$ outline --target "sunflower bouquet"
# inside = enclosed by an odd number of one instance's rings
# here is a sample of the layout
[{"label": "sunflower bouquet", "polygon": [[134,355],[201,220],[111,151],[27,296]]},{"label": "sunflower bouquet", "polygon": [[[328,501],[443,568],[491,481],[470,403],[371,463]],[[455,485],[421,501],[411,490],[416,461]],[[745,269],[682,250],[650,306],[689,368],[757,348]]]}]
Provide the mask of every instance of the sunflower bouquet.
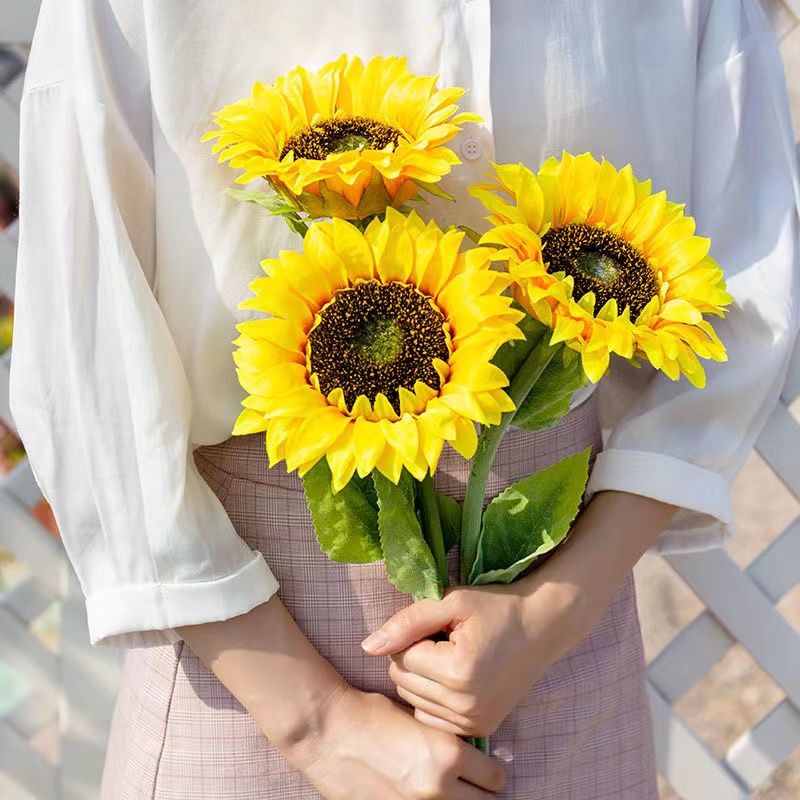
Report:
[{"label": "sunflower bouquet", "polygon": [[[436,185],[459,161],[446,145],[474,115],[457,113],[462,88],[436,90],[436,77],[412,75],[401,58],[377,58],[367,63],[345,56],[313,73],[300,67],[216,114],[215,153],[241,172],[238,182],[264,181],[267,189],[231,191],[232,196],[283,217],[304,238],[301,252],[284,251],[262,262],[264,274],[249,285],[252,296],[239,305],[268,315],[240,323],[234,358],[246,397],[233,434],[264,433],[269,460],[300,474],[320,547],[333,561],[363,563],[383,560],[391,583],[417,598],[441,598],[449,583],[446,552],[459,542],[462,584],[510,583],[563,540],[579,510],[588,477],[588,450],[514,484],[485,505],[486,485],[495,455],[510,425],[537,431],[555,425],[569,410],[575,390],[604,376],[614,354],[636,364],[644,360],[674,380],[684,376],[697,388],[705,384],[700,358],[725,361],[725,349],[704,315],[721,316],[730,300],[720,269],[684,209],[633,176],[630,165],[620,170],[587,154],[548,160],[536,174],[523,165],[496,165],[491,181],[469,190],[488,208],[490,228],[472,248],[464,249],[464,232],[425,221],[407,206],[423,190],[447,197]],[[434,489],[433,477],[445,443],[472,462],[463,506]]]},{"label": "sunflower bouquet", "polygon": [[242,171],[237,182],[264,181],[264,189],[228,191],[235,199],[259,204],[270,213],[282,216],[303,238],[302,252],[285,251],[261,264],[266,275],[249,284],[253,295],[240,306],[270,315],[239,324],[234,357],[240,382],[248,394],[233,431],[236,436],[264,432],[271,466],[280,462],[300,475],[321,549],[334,561],[361,563],[383,560],[391,583],[418,598],[440,598],[448,583],[446,553],[460,535],[460,505],[434,490],[432,477],[445,443],[469,459],[477,448],[477,427],[497,424],[514,407],[504,389],[509,379],[492,361],[502,344],[525,337],[518,325],[525,312],[512,306],[510,275],[494,269],[495,246],[462,249],[464,233],[424,221],[406,205],[424,191],[449,198],[436,184],[460,161],[446,145],[475,115],[458,112],[459,88],[436,90],[436,77],[413,75],[402,58],[376,58],[365,64],[358,58],[344,56],[313,73],[299,66],[268,86],[256,83],[250,95],[215,114],[218,129],[205,135],[222,161]]}]

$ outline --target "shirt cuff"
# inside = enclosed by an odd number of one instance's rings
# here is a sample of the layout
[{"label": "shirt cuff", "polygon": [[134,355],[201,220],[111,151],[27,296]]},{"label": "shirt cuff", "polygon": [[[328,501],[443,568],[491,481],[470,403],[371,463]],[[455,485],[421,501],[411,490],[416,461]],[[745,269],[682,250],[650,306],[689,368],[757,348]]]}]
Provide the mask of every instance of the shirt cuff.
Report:
[{"label": "shirt cuff", "polygon": [[650,549],[655,552],[664,553],[693,552],[722,546],[733,534],[733,513],[729,481],[721,474],[670,456],[652,452],[616,449],[610,449],[598,454],[586,491],[587,500],[595,493],[607,490],[623,491],[648,497],[676,506],[680,509]]},{"label": "shirt cuff", "polygon": [[87,596],[86,605],[90,641],[93,646],[108,646],[128,649],[169,645],[182,640],[175,627],[225,620],[246,613],[258,605],[268,600],[277,592],[279,585],[260,552],[254,551],[253,558],[237,571],[217,580],[176,584],[163,583],[104,588]]}]

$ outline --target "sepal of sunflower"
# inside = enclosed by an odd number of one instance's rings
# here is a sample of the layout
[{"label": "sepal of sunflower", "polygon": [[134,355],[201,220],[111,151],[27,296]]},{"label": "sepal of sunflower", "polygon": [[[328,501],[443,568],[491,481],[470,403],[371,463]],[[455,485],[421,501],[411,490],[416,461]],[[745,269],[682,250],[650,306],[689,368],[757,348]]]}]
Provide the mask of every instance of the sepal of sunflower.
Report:
[{"label": "sepal of sunflower", "polygon": [[492,228],[480,241],[500,248],[494,258],[506,261],[514,280],[514,297],[532,315],[553,330],[552,343],[561,342],[580,353],[587,377],[595,383],[606,373],[612,353],[628,359],[644,359],[675,381],[683,375],[695,386],[704,386],[705,372],[699,358],[725,361],[725,348],[704,315],[723,316],[732,299],[726,290],[722,271],[709,254],[710,240],[695,235],[695,220],[684,215],[684,206],[669,201],[664,192],[652,193],[651,181],[637,181],[630,165],[618,170],[607,161],[597,162],[589,152],[575,157],[565,152],[560,159],[549,159],[536,174],[522,164],[496,165],[493,182],[476,185],[470,191],[487,207]]},{"label": "sepal of sunflower", "polygon": [[242,173],[235,179],[240,184],[263,178],[290,206],[315,218],[362,220],[384,213],[387,207],[401,208],[425,186],[436,193],[435,184],[461,162],[446,144],[455,137],[463,124],[482,121],[478,115],[458,112],[457,103],[465,91],[458,87],[436,90],[436,77],[410,74],[403,57],[375,58],[365,64],[357,57],[343,56],[312,73],[301,66],[276,79],[271,86],[255,83],[251,95],[221,109],[213,115],[219,129],[205,134],[202,141],[216,140],[212,151]]}]

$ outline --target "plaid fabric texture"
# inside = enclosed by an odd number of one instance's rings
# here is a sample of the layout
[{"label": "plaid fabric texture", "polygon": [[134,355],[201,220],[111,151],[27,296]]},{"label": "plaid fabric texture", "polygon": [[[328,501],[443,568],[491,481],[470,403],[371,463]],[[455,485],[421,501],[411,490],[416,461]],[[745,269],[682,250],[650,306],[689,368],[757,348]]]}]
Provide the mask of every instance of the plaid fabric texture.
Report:
[{"label": "plaid fabric texture", "polygon": [[[523,800],[657,800],[652,732],[644,675],[644,660],[632,578],[628,578],[594,631],[539,681],[491,739],[492,753],[506,763],[510,780],[500,797]],[[308,800],[321,797],[261,734],[253,719],[183,641],[166,647],[129,650],[125,656],[106,760],[102,792],[103,800]],[[238,532],[252,548],[261,551],[280,582],[280,596],[314,646],[356,687],[397,698],[388,675],[388,659],[367,657],[360,648],[360,641],[411,600],[388,584],[382,564],[350,565],[330,563],[318,548],[298,477],[280,468],[268,469],[262,435],[252,435],[197,449],[194,456],[205,478],[223,502]],[[498,456],[488,490],[492,496],[514,481],[578,451],[601,444],[594,398],[589,399],[553,429],[535,434],[511,430]],[[437,475],[438,488],[462,499],[466,464],[451,451],[444,454]],[[457,553],[451,553],[450,568],[457,575]]]}]

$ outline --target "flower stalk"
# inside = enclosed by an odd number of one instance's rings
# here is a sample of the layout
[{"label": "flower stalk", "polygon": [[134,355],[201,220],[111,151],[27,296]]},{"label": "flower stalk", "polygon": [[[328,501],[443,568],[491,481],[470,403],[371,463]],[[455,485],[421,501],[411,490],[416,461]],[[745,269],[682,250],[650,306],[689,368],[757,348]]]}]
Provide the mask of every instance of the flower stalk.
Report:
[{"label": "flower stalk", "polygon": [[[499,425],[483,428],[479,437],[477,450],[472,460],[472,468],[467,482],[462,521],[461,544],[461,583],[467,585],[477,557],[482,525],[482,518],[486,487],[495,456],[504,436],[517,413],[515,409],[504,413]],[[546,337],[542,337],[535,345],[514,376],[508,393],[518,410],[555,355],[562,348],[546,344]]]},{"label": "flower stalk", "polygon": [[423,524],[427,539],[436,564],[441,585],[442,593],[449,587],[449,578],[446,552],[444,542],[440,514],[432,477],[429,471],[421,483],[420,499],[423,518]]}]

